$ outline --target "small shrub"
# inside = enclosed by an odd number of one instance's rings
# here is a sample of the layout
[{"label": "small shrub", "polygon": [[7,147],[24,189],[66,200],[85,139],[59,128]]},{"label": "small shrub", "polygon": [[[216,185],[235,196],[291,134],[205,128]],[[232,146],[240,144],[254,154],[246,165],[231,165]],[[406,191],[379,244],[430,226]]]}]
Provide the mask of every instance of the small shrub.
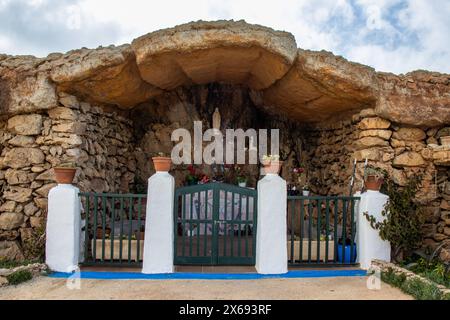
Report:
[{"label": "small shrub", "polygon": [[407,278],[405,274],[401,273],[396,273],[390,267],[386,272],[381,272],[381,279],[385,282],[391,285],[400,289],[404,292],[412,296],[418,300],[446,300],[450,299],[450,294],[443,295],[439,288],[434,284],[425,282],[418,278]]},{"label": "small shrub", "polygon": [[11,285],[17,285],[21,283],[25,282],[32,279],[33,277],[32,273],[30,271],[26,270],[19,270],[21,271],[17,271],[7,276],[8,283]]},{"label": "small shrub", "polygon": [[12,269],[21,266],[26,266],[30,264],[32,264],[40,262],[41,261],[33,260],[25,260],[21,261],[9,260],[4,258],[0,258],[0,269]]},{"label": "small shrub", "polygon": [[364,215],[371,225],[371,227],[379,231],[381,239],[389,241],[393,250],[393,260],[399,262],[403,256],[407,256],[415,249],[419,247],[422,241],[422,232],[421,228],[423,224],[423,217],[421,207],[415,201],[415,195],[419,189],[422,178],[419,176],[413,176],[407,181],[407,185],[402,188],[396,185],[392,179],[388,178],[386,182],[383,186],[383,192],[389,196],[389,199],[385,205],[381,213],[385,220],[378,222],[370,212],[365,212]]}]

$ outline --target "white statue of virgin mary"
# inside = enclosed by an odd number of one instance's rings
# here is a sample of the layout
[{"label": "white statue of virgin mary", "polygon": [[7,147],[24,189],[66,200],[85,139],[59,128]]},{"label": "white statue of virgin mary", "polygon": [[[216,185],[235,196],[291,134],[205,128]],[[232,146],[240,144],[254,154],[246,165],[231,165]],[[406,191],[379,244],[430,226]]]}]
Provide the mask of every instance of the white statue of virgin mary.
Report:
[{"label": "white statue of virgin mary", "polygon": [[213,114],[212,121],[213,125],[213,129],[217,129],[220,130],[221,124],[221,116],[218,108],[216,108]]}]

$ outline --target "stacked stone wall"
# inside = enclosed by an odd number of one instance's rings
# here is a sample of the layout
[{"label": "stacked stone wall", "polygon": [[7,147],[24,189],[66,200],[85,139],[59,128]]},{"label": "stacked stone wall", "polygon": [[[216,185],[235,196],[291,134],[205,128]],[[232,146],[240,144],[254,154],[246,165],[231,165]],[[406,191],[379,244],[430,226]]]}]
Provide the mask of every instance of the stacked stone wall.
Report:
[{"label": "stacked stone wall", "polygon": [[18,115],[2,120],[0,126],[0,258],[15,259],[32,258],[22,248],[24,243],[45,224],[48,191],[55,185],[53,168],[62,164],[73,164],[78,168],[74,183],[83,191],[106,192],[128,192],[133,185],[135,168],[134,150],[130,142],[132,138],[131,121],[124,117],[107,111],[101,107],[78,101],[74,96],[60,93],[58,105],[44,112]]}]

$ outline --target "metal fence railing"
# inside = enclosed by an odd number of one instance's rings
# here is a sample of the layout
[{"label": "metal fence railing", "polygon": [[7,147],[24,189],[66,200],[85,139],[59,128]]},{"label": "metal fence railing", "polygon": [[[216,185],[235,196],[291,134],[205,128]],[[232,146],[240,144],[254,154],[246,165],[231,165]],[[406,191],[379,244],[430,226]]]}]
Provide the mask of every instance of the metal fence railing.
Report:
[{"label": "metal fence railing", "polygon": [[126,266],[138,266],[142,264],[144,238],[145,230],[145,212],[147,195],[127,194],[89,193],[81,193],[79,194],[82,205],[82,219],[84,220],[83,235],[83,242],[81,248],[83,260],[82,265],[103,265]]},{"label": "metal fence railing", "polygon": [[315,264],[322,265],[354,265],[356,260],[356,249],[355,238],[356,232],[355,209],[359,197],[331,196],[288,196],[288,210],[287,214],[288,236],[287,242],[288,260],[290,266]]}]

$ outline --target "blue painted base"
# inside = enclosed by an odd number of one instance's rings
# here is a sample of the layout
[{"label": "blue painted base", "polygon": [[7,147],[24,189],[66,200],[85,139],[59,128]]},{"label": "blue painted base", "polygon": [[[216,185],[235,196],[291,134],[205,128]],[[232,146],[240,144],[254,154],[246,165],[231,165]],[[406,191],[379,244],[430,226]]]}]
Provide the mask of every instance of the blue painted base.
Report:
[{"label": "blue painted base", "polygon": [[49,275],[52,278],[67,278],[71,277],[85,279],[123,280],[132,280],[136,279],[149,280],[193,280],[249,280],[277,278],[309,278],[332,277],[342,277],[365,276],[367,273],[363,270],[296,270],[280,275],[265,275],[254,273],[238,273],[234,274],[218,273],[182,273],[160,274],[144,274],[136,272],[109,272],[87,271],[82,271],[78,274],[56,272]]}]

